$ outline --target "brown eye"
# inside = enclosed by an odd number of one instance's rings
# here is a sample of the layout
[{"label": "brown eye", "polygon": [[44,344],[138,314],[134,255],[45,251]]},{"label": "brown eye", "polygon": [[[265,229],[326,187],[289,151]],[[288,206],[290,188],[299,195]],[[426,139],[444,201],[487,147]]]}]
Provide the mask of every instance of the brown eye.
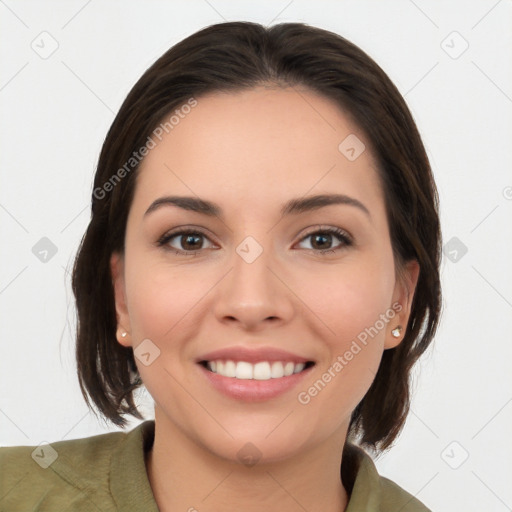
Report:
[{"label": "brown eye", "polygon": [[190,230],[183,230],[165,234],[158,242],[158,246],[163,246],[169,249],[169,250],[174,249],[176,254],[193,255],[203,249],[204,240],[210,240],[202,232]]},{"label": "brown eye", "polygon": [[[351,237],[344,231],[338,228],[322,228],[308,234],[301,239],[303,241],[311,238],[310,247],[305,248],[321,254],[325,253],[337,251],[352,245]],[[340,243],[334,246],[332,244],[336,242],[336,238]]]}]

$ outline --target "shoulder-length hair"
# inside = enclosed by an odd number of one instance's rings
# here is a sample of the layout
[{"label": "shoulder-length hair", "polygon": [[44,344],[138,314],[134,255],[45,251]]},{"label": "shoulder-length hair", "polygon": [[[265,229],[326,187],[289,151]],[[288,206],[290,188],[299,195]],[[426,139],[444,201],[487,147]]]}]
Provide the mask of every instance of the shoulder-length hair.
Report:
[{"label": "shoulder-length hair", "polygon": [[348,437],[374,450],[384,450],[390,446],[403,427],[410,405],[411,368],[433,339],[441,312],[440,272],[441,240],[437,191],[425,149],[412,116],[402,96],[383,70],[360,48],[335,33],[301,23],[285,23],[267,27],[252,22],[229,22],[209,26],[193,34],[172,47],[145,72],[126,97],[108,132],[101,151],[94,180],[91,219],[77,254],[72,275],[72,285],[77,307],[77,335],[76,356],[80,389],[88,406],[93,409],[88,395],[104,417],[120,427],[126,426],[125,414],[144,419],[134,404],[133,393],[142,383],[137,371],[132,348],[122,346],[116,339],[117,322],[110,262],[113,251],[123,253],[127,218],[134,193],[138,164],[133,158],[146,143],[156,127],[176,109],[190,100],[212,92],[236,92],[261,85],[284,87],[304,86],[337,104],[342,111],[350,115],[366,135],[376,159],[385,197],[385,204],[397,274],[401,275],[404,263],[414,259],[419,262],[420,272],[404,339],[396,348],[385,350],[373,383],[351,415]]}]

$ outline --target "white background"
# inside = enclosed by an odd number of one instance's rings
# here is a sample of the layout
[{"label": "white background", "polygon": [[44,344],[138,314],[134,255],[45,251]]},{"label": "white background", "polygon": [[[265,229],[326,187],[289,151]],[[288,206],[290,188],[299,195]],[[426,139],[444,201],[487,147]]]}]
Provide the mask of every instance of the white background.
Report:
[{"label": "white background", "polygon": [[[172,45],[205,26],[224,21],[244,20],[268,24],[299,21],[337,32],[360,46],[382,66],[405,97],[423,136],[439,188],[444,242],[458,243],[456,262],[444,256],[442,278],[445,305],[439,335],[417,369],[411,413],[396,446],[375,462],[381,474],[392,479],[437,512],[483,510],[500,512],[512,509],[512,379],[510,369],[512,357],[512,171],[512,3],[508,1],[306,1],[242,2],[211,0],[179,2],[19,1],[0,1],[1,67],[0,85],[1,139],[0,225],[2,229],[0,267],[0,445],[29,445],[88,436],[118,429],[98,421],[87,409],[78,388],[74,355],[74,303],[69,284],[72,261],[89,218],[93,174],[103,139],[124,97],[147,67]],[[42,237],[49,237],[58,252],[44,264],[31,250]],[[59,48],[45,60],[32,49],[44,36],[47,50],[55,39]],[[152,418],[151,397],[141,393],[142,411]],[[468,249],[462,258],[461,243]]]}]

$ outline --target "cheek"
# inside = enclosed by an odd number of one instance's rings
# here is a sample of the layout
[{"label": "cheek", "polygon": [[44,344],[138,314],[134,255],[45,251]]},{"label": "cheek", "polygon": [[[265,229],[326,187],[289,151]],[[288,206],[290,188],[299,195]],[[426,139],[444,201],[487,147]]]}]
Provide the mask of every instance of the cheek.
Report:
[{"label": "cheek", "polygon": [[[325,286],[316,289],[314,310],[325,325],[329,326],[329,335],[324,339],[328,346],[329,355],[327,360],[322,363],[320,379],[310,383],[312,395],[321,391],[322,399],[317,401],[314,407],[325,408],[322,413],[328,416],[345,406],[347,415],[363,397],[371,384],[378,369],[382,355],[387,327],[395,313],[391,308],[394,280],[393,259],[384,252],[381,258],[376,258],[341,272]],[[343,417],[336,414],[336,418]],[[309,400],[307,395],[304,400]]]},{"label": "cheek", "polygon": [[[189,403],[187,397],[183,396],[174,379],[184,383],[188,377],[184,363],[191,345],[183,342],[200,338],[200,325],[197,318],[208,313],[204,309],[204,297],[211,285],[206,287],[207,280],[196,277],[191,279],[193,272],[187,272],[179,268],[171,269],[167,266],[151,263],[140,258],[137,263],[134,258],[131,267],[128,267],[126,281],[130,322],[135,353],[137,355],[137,347],[143,340],[150,339],[159,350],[152,345],[146,345],[152,361],[147,365],[136,357],[136,363],[145,386],[157,402],[161,399],[168,400],[168,404],[173,404],[173,408],[178,410],[181,404]],[[185,418],[186,413],[182,411]]]},{"label": "cheek", "polygon": [[[380,259],[375,259],[370,262],[363,262],[357,266],[349,266],[333,276],[325,280],[325,285],[316,288],[314,293],[315,309],[318,313],[320,318],[330,327],[333,337],[342,349],[344,343],[358,336],[358,334],[373,326],[390,307],[394,284],[393,260],[385,256]],[[379,321],[378,326],[384,335],[385,330]]]},{"label": "cheek", "polygon": [[201,306],[201,300],[208,290],[203,279],[191,278],[190,273],[178,268],[171,269],[161,265],[149,265],[141,261],[139,265],[135,264],[128,269],[126,281],[129,313],[132,330],[138,339],[146,338],[161,340],[172,338],[173,332],[178,331],[182,332],[192,311],[197,311]]}]

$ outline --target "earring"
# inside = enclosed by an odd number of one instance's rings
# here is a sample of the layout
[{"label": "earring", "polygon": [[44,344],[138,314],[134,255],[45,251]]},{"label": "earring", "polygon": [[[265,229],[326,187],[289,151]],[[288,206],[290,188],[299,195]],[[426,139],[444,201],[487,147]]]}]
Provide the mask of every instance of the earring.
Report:
[{"label": "earring", "polygon": [[127,332],[122,331],[124,332],[121,333],[121,337],[124,338],[127,336]]},{"label": "earring", "polygon": [[391,331],[393,337],[398,338],[400,337],[402,329],[402,326],[399,325]]}]

